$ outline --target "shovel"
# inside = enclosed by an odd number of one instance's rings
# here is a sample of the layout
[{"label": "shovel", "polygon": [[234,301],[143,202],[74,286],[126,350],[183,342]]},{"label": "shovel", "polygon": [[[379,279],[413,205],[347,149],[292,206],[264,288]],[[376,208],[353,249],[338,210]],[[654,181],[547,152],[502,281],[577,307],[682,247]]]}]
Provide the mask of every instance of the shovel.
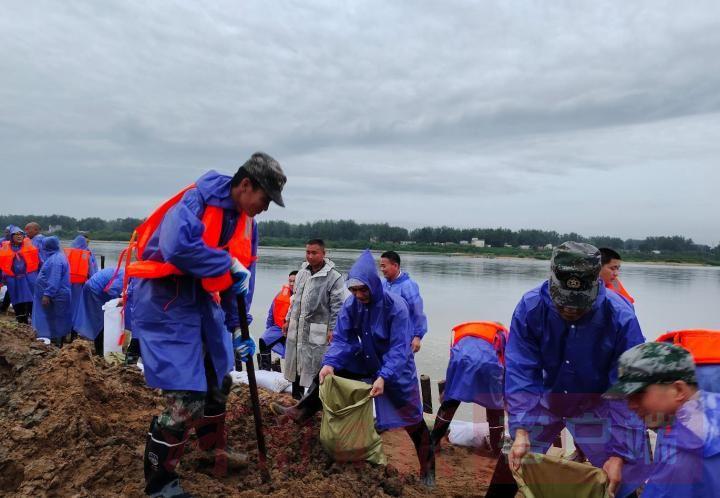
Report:
[{"label": "shovel", "polygon": [[[258,450],[259,465],[262,482],[266,483],[270,481],[270,474],[267,462],[267,452],[262,425],[260,405],[255,375],[253,359],[251,355],[246,364],[247,373],[253,412]],[[244,341],[250,338],[246,306],[244,297],[238,295],[237,302],[241,331],[241,336]]]}]

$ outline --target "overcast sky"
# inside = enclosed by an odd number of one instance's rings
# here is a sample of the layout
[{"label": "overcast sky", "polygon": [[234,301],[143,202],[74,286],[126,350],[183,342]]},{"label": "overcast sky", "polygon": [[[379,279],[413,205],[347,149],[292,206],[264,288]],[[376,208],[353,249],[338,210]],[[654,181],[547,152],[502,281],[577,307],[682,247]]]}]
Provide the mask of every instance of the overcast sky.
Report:
[{"label": "overcast sky", "polygon": [[266,151],[280,161],[287,175],[286,210],[274,206],[262,218],[301,221],[348,218],[407,226],[438,225],[550,229],[641,238],[650,235],[680,234],[714,245],[720,240],[720,5],[715,1],[441,1],[217,1],[4,1],[0,18],[0,213],[65,214],[78,217],[143,217],[163,199],[211,168],[231,174],[254,150]]}]

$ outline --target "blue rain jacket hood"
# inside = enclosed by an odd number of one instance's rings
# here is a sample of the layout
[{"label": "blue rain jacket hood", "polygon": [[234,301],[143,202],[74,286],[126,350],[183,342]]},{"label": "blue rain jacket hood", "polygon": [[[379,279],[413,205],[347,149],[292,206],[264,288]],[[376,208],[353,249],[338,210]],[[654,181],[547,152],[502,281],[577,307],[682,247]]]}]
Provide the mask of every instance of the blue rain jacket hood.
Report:
[{"label": "blue rain jacket hood", "polygon": [[[56,236],[44,238],[43,244],[47,257],[39,271],[35,285],[34,291],[32,324],[37,333],[38,337],[53,338],[64,336],[70,332],[72,327],[71,291],[69,266],[66,256],[60,249],[60,241]],[[46,305],[41,304],[44,296],[50,298],[50,303]]]},{"label": "blue rain jacket hood", "polygon": [[60,243],[59,239],[55,236],[51,236],[43,239],[43,251],[49,256],[56,253],[60,250]]},{"label": "blue rain jacket hood", "polygon": [[375,265],[375,261],[369,250],[362,253],[349,272],[348,281],[352,286],[352,279],[361,282],[370,289],[371,303],[365,305],[352,296],[345,301],[338,317],[332,340],[323,359],[323,364],[332,366],[337,370],[347,370],[366,377],[371,384],[380,376],[385,380],[385,393],[375,399],[375,404],[378,428],[387,429],[411,425],[422,420],[422,406],[413,354],[410,348],[410,330],[411,324],[407,306],[403,298],[393,293],[385,293]]},{"label": "blue rain jacket hood", "polygon": [[84,235],[80,234],[75,237],[71,244],[71,248],[75,248],[84,250],[88,250],[88,243],[87,239]]},{"label": "blue rain jacket hood", "polygon": [[[216,304],[210,295],[202,289],[199,279],[218,276],[229,270],[232,261],[227,251],[207,246],[202,239],[204,228],[201,220],[207,205],[224,208],[220,244],[225,244],[232,237],[239,218],[230,190],[231,177],[210,170],[195,182],[196,187],[188,190],[177,204],[168,210],[158,228],[150,238],[143,254],[143,259],[170,262],[183,272],[184,276],[158,279],[136,279],[133,289],[132,308],[132,320],[133,334],[140,340],[146,379],[150,387],[164,389],[206,391],[207,387],[203,357],[203,350],[211,357],[218,386],[222,383],[223,377],[235,367],[230,332],[239,324],[236,296],[229,290],[221,293],[221,304]],[[250,309],[255,278],[255,262],[250,267],[250,291],[246,299],[246,308]],[[257,255],[257,227],[253,220],[252,235],[252,253]]]}]

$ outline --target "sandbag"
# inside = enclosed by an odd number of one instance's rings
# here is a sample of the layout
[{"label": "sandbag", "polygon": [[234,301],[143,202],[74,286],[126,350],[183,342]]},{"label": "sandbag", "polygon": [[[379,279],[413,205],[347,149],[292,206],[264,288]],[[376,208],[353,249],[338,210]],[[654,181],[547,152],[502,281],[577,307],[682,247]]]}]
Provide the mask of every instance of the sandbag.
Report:
[{"label": "sandbag", "polygon": [[489,424],[486,422],[476,423],[457,420],[453,420],[449,427],[448,439],[451,444],[461,446],[480,448],[487,447],[487,439],[489,435]]},{"label": "sandbag", "polygon": [[119,341],[124,330],[122,311],[122,306],[119,307],[120,299],[116,298],[105,303],[102,307],[104,314],[104,330],[103,351],[105,356],[113,353],[122,352],[122,343]]},{"label": "sandbag", "polygon": [[611,498],[607,488],[609,484],[607,476],[602,470],[587,463],[580,463],[553,456],[530,453],[523,458],[520,468],[512,471],[521,493],[527,498]]},{"label": "sandbag", "polygon": [[375,430],[373,414],[373,400],[369,396],[371,388],[369,384],[332,375],[325,377],[324,381],[320,387],[319,395],[323,405],[323,413],[320,430],[320,442],[334,460],[344,462],[365,460],[372,463],[384,465],[387,461],[382,446],[382,440]]},{"label": "sandbag", "polygon": [[[262,370],[255,370],[256,383],[258,387],[277,393],[286,392],[292,392],[291,383],[285,379],[282,373],[278,372]],[[238,384],[238,383],[249,384],[247,372],[234,370],[230,372],[233,383]]]}]

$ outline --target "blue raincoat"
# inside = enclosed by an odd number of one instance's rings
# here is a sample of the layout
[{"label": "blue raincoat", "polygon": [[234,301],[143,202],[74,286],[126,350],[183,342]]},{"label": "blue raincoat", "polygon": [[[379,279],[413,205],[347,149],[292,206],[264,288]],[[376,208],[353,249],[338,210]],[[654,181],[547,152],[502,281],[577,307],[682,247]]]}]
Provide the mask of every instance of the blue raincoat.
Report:
[{"label": "blue raincoat", "polygon": [[[38,272],[26,273],[26,265],[23,257],[15,257],[12,268],[15,276],[3,275],[3,280],[10,296],[10,300],[13,305],[33,302],[34,287]],[[11,237],[17,233],[24,233],[19,227],[12,226],[10,232]],[[11,243],[11,249],[16,252],[20,250],[21,245],[16,245]]]},{"label": "blue raincoat", "polygon": [[41,261],[41,265],[48,256],[44,248],[44,243],[45,236],[41,234],[36,234],[31,240],[32,244],[38,249]]},{"label": "blue raincoat", "polygon": [[600,285],[598,296],[591,310],[577,322],[568,322],[559,315],[549,295],[548,281],[524,295],[514,312],[506,352],[505,394],[511,435],[520,427],[529,431],[534,452],[544,453],[562,427],[567,427],[594,466],[601,467],[610,456],[619,456],[625,460],[623,485],[616,496],[625,496],[642,483],[649,470],[646,460],[647,451],[644,426],[637,416],[621,400],[604,400],[601,396],[617,379],[617,360],[624,351],[645,341],[633,309],[623,298]]},{"label": "blue raincoat", "polygon": [[482,338],[467,336],[458,341],[451,349],[449,362],[446,375],[446,385],[444,393],[444,399],[478,404],[490,409],[503,409],[503,385],[504,369],[492,344]]},{"label": "blue raincoat", "polygon": [[285,346],[284,341],[280,341],[283,336],[282,329],[275,324],[274,315],[275,298],[270,306],[266,322],[266,329],[262,336],[263,341],[267,344],[273,344],[271,349],[283,358],[285,357]]},{"label": "blue raincoat", "polygon": [[410,345],[410,334],[411,322],[405,301],[398,295],[384,292],[372,254],[365,250],[349,271],[349,281],[358,280],[369,287],[371,295],[371,304],[365,305],[352,296],[345,301],[338,317],[332,340],[323,359],[323,365],[329,365],[338,370],[344,369],[360,375],[366,375],[370,384],[381,376],[385,381],[384,394],[375,399],[377,426],[381,430],[412,425],[422,421],[422,406],[414,358]]},{"label": "blue raincoat", "polygon": [[700,391],[695,397],[684,404],[676,414],[673,424],[667,429],[659,429],[653,470],[642,494],[642,498],[676,498],[715,497],[720,496],[720,394]]},{"label": "blue raincoat", "polygon": [[[82,291],[84,283],[71,283],[72,295],[72,316],[74,317],[82,297]],[[70,247],[85,250],[89,250],[87,239],[84,235],[80,234],[74,239]],[[94,275],[98,270],[97,262],[94,255],[91,250],[88,272],[88,278]]]},{"label": "blue raincoat", "polygon": [[[72,329],[70,278],[69,267],[65,254],[61,251],[59,239],[53,236],[44,239],[44,248],[47,258],[38,273],[34,293],[32,324],[37,333],[37,337],[55,338],[67,335]],[[51,301],[46,307],[42,303],[43,296],[49,297]]]},{"label": "blue raincoat", "polygon": [[[108,301],[120,297],[122,293],[124,270],[120,269],[117,276],[113,279],[115,268],[107,268],[97,272],[84,284],[78,306],[73,319],[73,329],[80,335],[93,341],[104,327],[104,312],[101,307]],[[126,305],[126,315],[125,320],[127,329],[127,307]],[[109,289],[105,290],[110,282]]]},{"label": "blue raincoat", "polygon": [[[207,204],[225,209],[220,241],[222,246],[232,237],[239,217],[230,194],[231,177],[210,171],[197,180],[196,187],[186,192],[178,204],[170,209],[148,243],[143,254],[144,259],[169,262],[182,271],[185,275],[156,279],[135,279],[131,302],[133,335],[140,340],[146,380],[150,387],[172,390],[206,391],[207,387],[204,366],[205,352],[211,357],[219,387],[223,379],[234,367],[234,357],[230,332],[239,325],[236,297],[231,290],[221,293],[221,305],[216,304],[201,285],[201,278],[218,276],[229,270],[232,258],[226,251],[209,247],[201,240],[204,229],[201,219]],[[251,273],[250,290],[246,298],[246,309],[250,309],[255,278],[255,262],[249,269]],[[253,220],[252,233],[252,253],[257,255],[257,227]]]},{"label": "blue raincoat", "polygon": [[383,288],[385,292],[392,292],[401,296],[405,299],[411,320],[411,337],[418,337],[422,339],[426,333],[428,328],[426,315],[424,314],[422,297],[420,295],[419,286],[410,277],[408,273],[402,272],[396,279],[391,282],[386,280],[383,281]]}]

